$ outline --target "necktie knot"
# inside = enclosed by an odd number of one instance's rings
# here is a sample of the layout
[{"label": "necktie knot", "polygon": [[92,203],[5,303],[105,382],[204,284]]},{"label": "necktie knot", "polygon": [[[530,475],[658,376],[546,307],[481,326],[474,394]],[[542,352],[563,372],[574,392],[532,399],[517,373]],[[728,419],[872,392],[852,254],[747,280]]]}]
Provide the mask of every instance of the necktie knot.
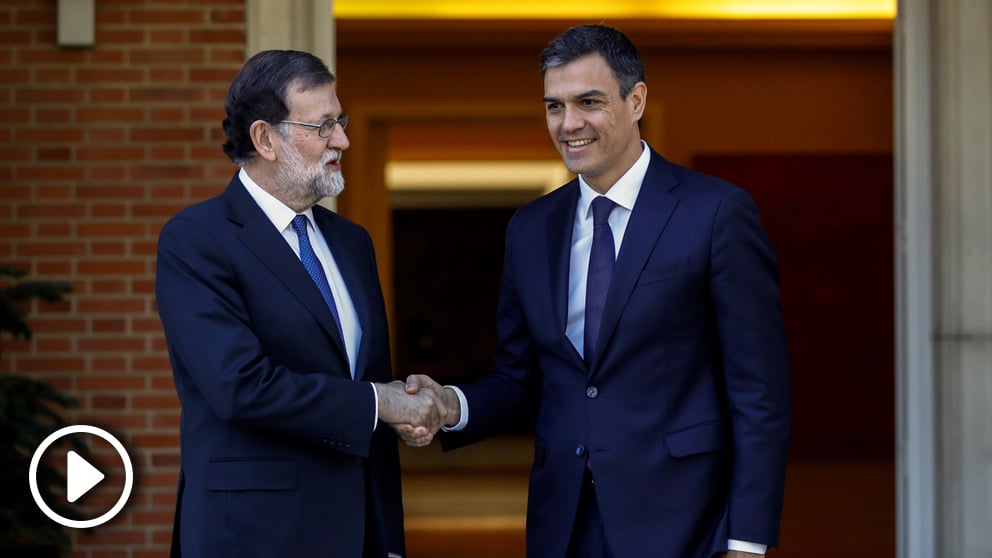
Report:
[{"label": "necktie knot", "polygon": [[597,196],[592,202],[592,209],[594,226],[606,225],[610,214],[615,206],[614,202],[605,196]]},{"label": "necktie knot", "polygon": [[307,228],[308,218],[304,215],[298,215],[293,218],[292,223],[294,229],[297,234],[298,238],[303,239],[305,238],[308,239]]}]

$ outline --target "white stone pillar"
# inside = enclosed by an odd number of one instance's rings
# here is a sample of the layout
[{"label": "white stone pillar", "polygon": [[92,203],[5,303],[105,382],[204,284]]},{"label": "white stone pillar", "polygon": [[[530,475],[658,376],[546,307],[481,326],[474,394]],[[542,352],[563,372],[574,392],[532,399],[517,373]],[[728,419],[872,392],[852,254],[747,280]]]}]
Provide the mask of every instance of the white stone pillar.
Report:
[{"label": "white stone pillar", "polygon": [[[897,207],[899,339],[899,533],[901,558],[992,556],[992,302],[992,4],[987,0],[902,0],[896,37],[897,111]],[[922,267],[932,261],[929,287]],[[924,392],[931,387],[932,399]]]},{"label": "white stone pillar", "polygon": [[942,556],[961,557],[992,556],[992,4],[987,0],[940,0],[935,3],[933,31],[938,38],[934,51],[936,170],[935,208],[936,350],[939,385],[939,463],[938,507],[941,511],[938,542]]}]

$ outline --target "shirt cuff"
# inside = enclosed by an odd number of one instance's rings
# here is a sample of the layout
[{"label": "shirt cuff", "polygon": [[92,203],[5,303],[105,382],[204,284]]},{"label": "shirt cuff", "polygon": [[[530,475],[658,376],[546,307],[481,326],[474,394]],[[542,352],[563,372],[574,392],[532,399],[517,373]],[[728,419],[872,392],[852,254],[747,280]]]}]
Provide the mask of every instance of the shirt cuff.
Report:
[{"label": "shirt cuff", "polygon": [[728,539],[728,549],[733,550],[746,552],[763,555],[767,552],[767,545],[743,541],[732,539]]},{"label": "shirt cuff", "polygon": [[373,419],[373,427],[372,431],[375,432],[377,428],[378,422],[378,406],[379,408],[377,390],[375,386],[374,382],[370,382],[370,386],[372,387],[375,413]]},{"label": "shirt cuff", "polygon": [[442,427],[442,431],[449,432],[462,430],[467,426],[469,414],[467,400],[462,390],[456,386],[443,386],[446,388],[451,388],[456,394],[459,400],[460,408],[460,421],[455,425],[451,427]]}]

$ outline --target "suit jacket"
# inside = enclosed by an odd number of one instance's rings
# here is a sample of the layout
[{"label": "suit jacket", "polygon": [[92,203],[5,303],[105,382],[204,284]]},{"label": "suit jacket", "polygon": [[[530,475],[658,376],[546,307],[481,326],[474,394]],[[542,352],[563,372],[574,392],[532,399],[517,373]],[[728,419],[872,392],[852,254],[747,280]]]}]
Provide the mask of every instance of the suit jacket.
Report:
[{"label": "suit jacket", "polygon": [[167,223],[159,238],[156,292],[181,407],[181,473],[173,551],[189,557],[256,557],[292,556],[361,557],[365,538],[379,547],[365,556],[385,556],[387,551],[405,555],[397,441],[393,430],[381,425],[373,431],[376,403],[370,383],[392,380],[387,323],[371,241],[366,230],[321,207],[313,207],[314,219],[338,262],[363,332],[354,381],[329,308],[297,256],[235,176],[222,195],[185,209]]},{"label": "suit jacket", "polygon": [[466,430],[444,435],[445,448],[458,447],[503,430],[511,417],[533,417],[536,437],[528,500],[527,554],[536,558],[563,558],[568,545],[586,466],[591,470],[608,543],[615,557],[702,558],[726,549],[728,538],[777,545],[790,413],[789,361],[781,313],[776,259],[750,195],[728,183],[673,164],[654,152],[627,227],[604,310],[596,361],[587,365],[566,336],[567,293],[572,231],[579,194],[577,179],[520,209],[508,225],[498,316],[499,343],[494,373],[464,388],[470,416]]}]

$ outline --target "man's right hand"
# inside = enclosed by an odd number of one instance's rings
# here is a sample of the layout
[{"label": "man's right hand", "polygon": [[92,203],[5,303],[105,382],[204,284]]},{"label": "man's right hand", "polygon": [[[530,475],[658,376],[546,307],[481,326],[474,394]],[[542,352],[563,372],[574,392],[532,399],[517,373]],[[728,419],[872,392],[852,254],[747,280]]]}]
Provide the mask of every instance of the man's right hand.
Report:
[{"label": "man's right hand", "polygon": [[410,425],[412,429],[420,431],[419,439],[424,438],[423,432],[428,433],[430,439],[443,426],[448,419],[448,411],[442,398],[436,394],[433,390],[427,389],[411,393],[402,381],[397,380],[386,384],[376,384],[376,389],[378,400],[379,419],[391,425],[402,424]]},{"label": "man's right hand", "polygon": [[391,425],[408,446],[423,447],[429,445],[440,426],[452,426],[458,424],[461,418],[460,400],[452,388],[445,388],[426,375],[412,375],[407,378],[404,390],[411,395],[421,395],[429,392],[439,401],[446,411],[446,417],[437,429],[432,429],[412,423],[391,423]]}]

